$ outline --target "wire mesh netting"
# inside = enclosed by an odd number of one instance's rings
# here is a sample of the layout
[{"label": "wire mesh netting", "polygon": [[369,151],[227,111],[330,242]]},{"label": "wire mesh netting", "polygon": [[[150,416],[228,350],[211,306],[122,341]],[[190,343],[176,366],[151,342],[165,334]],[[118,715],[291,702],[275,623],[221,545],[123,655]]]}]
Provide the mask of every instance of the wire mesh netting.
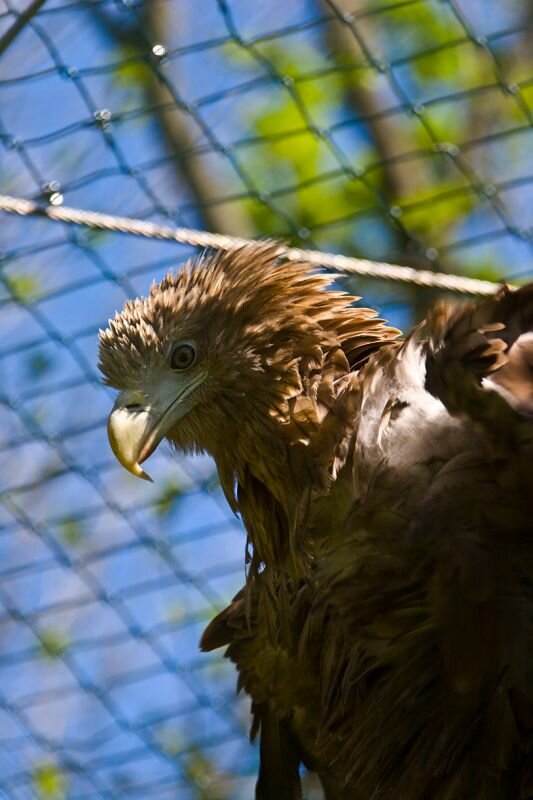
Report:
[{"label": "wire mesh netting", "polygon": [[[242,236],[280,236],[293,244],[492,280],[525,278],[531,271],[533,180],[530,157],[533,92],[532,7],[526,0],[400,0],[374,3],[357,0],[277,0],[255,4],[239,0],[49,0],[30,4],[0,0],[0,191],[9,195]],[[101,386],[96,366],[97,331],[123,302],[192,254],[191,247],[79,228],[41,218],[3,215],[1,219],[0,463],[0,795],[7,798],[251,798],[257,754],[247,741],[249,702],[235,699],[233,668],[217,654],[199,655],[196,643],[207,620],[241,587],[244,576],[244,539],[239,520],[228,511],[209,458],[181,458],[160,452],[149,466],[155,485],[137,482],[114,462],[104,431],[113,393]],[[349,278],[347,285],[404,329],[422,314],[435,293],[390,282]],[[310,781],[307,797],[320,797]]]}]

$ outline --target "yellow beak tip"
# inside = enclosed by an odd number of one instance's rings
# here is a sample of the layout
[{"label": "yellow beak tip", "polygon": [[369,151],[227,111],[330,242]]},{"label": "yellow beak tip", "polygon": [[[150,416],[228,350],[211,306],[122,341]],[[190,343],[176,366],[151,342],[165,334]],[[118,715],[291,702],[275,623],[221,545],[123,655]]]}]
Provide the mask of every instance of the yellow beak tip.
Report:
[{"label": "yellow beak tip", "polygon": [[154,482],[152,478],[145,472],[137,461],[133,462],[127,462],[119,457],[120,462],[125,469],[132,474],[137,477],[152,483]]},{"label": "yellow beak tip", "polygon": [[144,470],[140,469],[139,473],[135,473],[139,476],[138,477],[143,479],[151,483],[155,483],[154,482],[150,475],[147,474]]}]

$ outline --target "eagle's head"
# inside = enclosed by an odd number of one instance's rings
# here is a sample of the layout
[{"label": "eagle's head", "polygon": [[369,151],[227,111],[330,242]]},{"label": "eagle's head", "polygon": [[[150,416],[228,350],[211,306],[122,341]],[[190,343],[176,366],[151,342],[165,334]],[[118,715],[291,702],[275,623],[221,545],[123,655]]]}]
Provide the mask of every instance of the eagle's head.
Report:
[{"label": "eagle's head", "polygon": [[346,373],[397,332],[384,327],[372,311],[352,307],[354,298],[337,291],[324,291],[331,278],[315,272],[309,264],[279,258],[279,244],[264,242],[243,246],[231,251],[199,256],[151,287],[149,297],[128,301],[100,335],[100,368],[107,384],[120,390],[107,424],[110,444],[120,463],[135,475],[149,479],[140,466],[164,438],[183,451],[204,451],[214,455],[238,447],[244,434],[268,441],[279,425],[288,424],[293,399],[311,391],[313,370],[319,372],[326,359],[334,357]]}]

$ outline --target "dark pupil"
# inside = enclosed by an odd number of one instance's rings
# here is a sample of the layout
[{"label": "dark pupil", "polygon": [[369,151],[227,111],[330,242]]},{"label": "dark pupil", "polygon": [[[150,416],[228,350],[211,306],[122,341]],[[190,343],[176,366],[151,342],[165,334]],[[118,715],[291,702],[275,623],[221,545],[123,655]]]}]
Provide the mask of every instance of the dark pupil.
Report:
[{"label": "dark pupil", "polygon": [[172,366],[180,368],[184,368],[190,365],[194,358],[194,349],[190,346],[183,346],[176,349],[173,354],[172,359]]}]

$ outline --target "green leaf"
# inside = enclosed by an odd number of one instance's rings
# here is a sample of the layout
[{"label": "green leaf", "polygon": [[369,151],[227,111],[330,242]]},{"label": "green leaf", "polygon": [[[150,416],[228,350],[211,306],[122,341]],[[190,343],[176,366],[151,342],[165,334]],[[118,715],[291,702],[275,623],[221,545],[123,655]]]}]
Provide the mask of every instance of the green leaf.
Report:
[{"label": "green leaf", "polygon": [[74,518],[69,518],[60,523],[59,530],[59,535],[67,544],[75,546],[80,544],[81,541],[86,538],[87,532],[84,524],[81,520]]},{"label": "green leaf", "polygon": [[442,240],[442,235],[453,226],[462,221],[476,206],[477,198],[475,194],[462,184],[441,181],[438,192],[436,192],[434,187],[421,189],[415,193],[408,195],[402,203],[404,207],[404,218],[409,229],[428,234],[432,231],[433,241]]},{"label": "green leaf", "polygon": [[175,481],[171,480],[164,485],[154,502],[153,508],[156,515],[160,517],[165,517],[171,514],[174,510],[182,495],[183,491],[182,487]]},{"label": "green leaf", "polygon": [[17,302],[25,304],[30,303],[36,300],[39,294],[39,282],[34,276],[26,273],[19,273],[11,275],[5,275],[4,280],[7,287],[12,296]]},{"label": "green leaf", "polygon": [[119,85],[130,87],[137,89],[147,84],[153,78],[153,74],[148,63],[144,57],[140,56],[137,49],[127,44],[120,44],[117,49],[120,57],[120,64],[112,73],[113,80]]},{"label": "green leaf", "polygon": [[35,793],[39,800],[64,800],[67,795],[68,782],[65,776],[59,768],[53,762],[39,764],[33,771],[32,778],[32,782]]},{"label": "green leaf", "polygon": [[70,642],[66,633],[55,629],[48,629],[40,633],[40,653],[43,658],[52,659],[58,658],[70,647]]},{"label": "green leaf", "polygon": [[494,261],[491,262],[489,259],[485,259],[483,264],[478,264],[470,266],[467,270],[464,270],[469,276],[479,280],[492,281],[499,284],[504,278],[504,274],[501,265]]}]

